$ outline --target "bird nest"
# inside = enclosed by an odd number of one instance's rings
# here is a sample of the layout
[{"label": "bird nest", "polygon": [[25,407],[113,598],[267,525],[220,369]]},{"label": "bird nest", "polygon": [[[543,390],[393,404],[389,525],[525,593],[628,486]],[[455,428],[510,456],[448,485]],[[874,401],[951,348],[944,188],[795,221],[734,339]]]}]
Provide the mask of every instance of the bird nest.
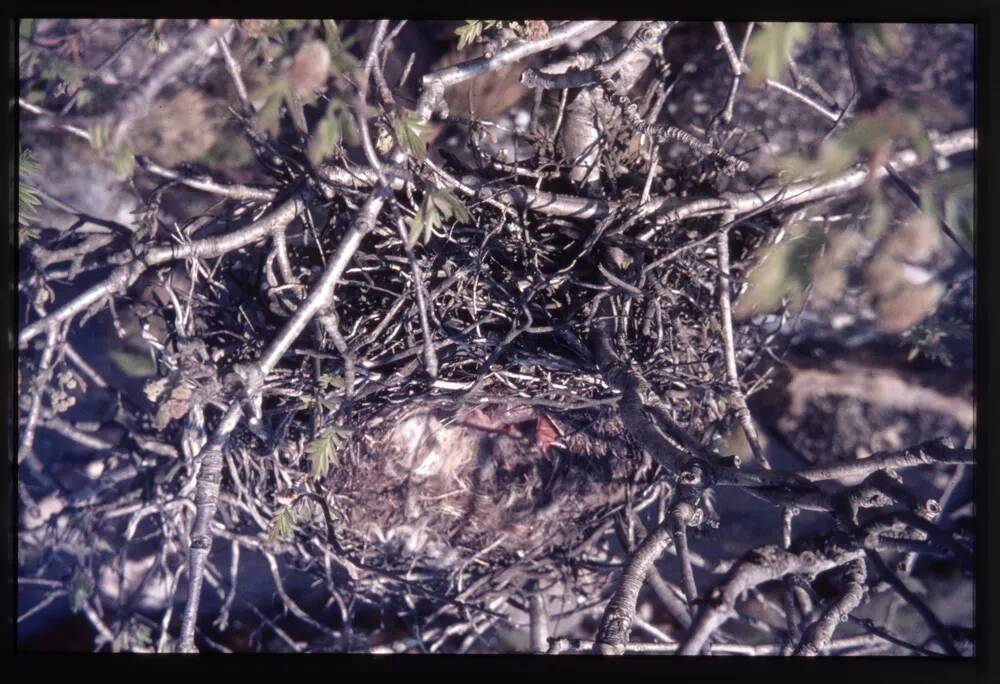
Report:
[{"label": "bird nest", "polygon": [[628,442],[619,419],[611,409],[594,409],[558,417],[521,406],[464,407],[457,410],[423,405],[394,407],[373,418],[349,455],[330,476],[343,524],[344,543],[370,549],[381,563],[443,571],[457,569],[475,560],[490,564],[542,558],[580,538],[601,514],[623,499],[627,485],[649,472],[648,460]]}]

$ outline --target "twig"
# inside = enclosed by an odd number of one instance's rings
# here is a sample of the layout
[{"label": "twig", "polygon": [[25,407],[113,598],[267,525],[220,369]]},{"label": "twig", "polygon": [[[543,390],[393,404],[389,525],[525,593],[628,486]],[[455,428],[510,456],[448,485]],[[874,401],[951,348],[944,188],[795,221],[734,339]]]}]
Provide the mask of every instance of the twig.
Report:
[{"label": "twig", "polygon": [[36,430],[41,415],[42,399],[50,379],[54,353],[59,337],[59,327],[55,325],[47,329],[47,335],[36,375],[33,381],[34,389],[28,414],[21,436],[17,459],[18,465],[32,453]]},{"label": "twig", "polygon": [[776,89],[800,101],[821,114],[828,119],[835,122],[840,120],[843,114],[831,111],[821,104],[810,98],[806,95],[779,82],[771,79],[765,79],[765,83],[768,87]]},{"label": "twig", "polygon": [[689,607],[693,607],[698,595],[691,564],[690,556],[688,548],[686,529],[694,517],[696,508],[685,502],[679,502],[672,510],[669,516],[669,526],[681,568],[681,584]]},{"label": "twig", "polygon": [[225,184],[217,182],[207,177],[191,177],[177,171],[163,167],[147,157],[140,155],[135,158],[139,166],[150,173],[164,178],[176,180],[187,187],[232,199],[266,201],[272,200],[278,191],[239,184]]},{"label": "twig", "polygon": [[714,21],[713,25],[720,39],[720,43],[723,48],[731,67],[734,77],[738,77],[742,74],[748,72],[748,67],[737,54],[729,36],[724,22],[720,21]]},{"label": "twig", "polygon": [[425,75],[422,80],[423,89],[416,107],[417,114],[421,122],[426,122],[430,117],[433,109],[437,107],[446,89],[462,82],[502,68],[534,54],[563,44],[587,31],[601,27],[610,28],[616,22],[606,21],[578,21],[566,23],[552,30],[543,38],[533,41],[520,43],[500,51],[490,58],[480,58],[452,66],[446,69]]},{"label": "twig", "polygon": [[810,481],[829,480],[864,476],[880,470],[890,470],[936,463],[974,464],[974,450],[954,448],[947,439],[935,439],[899,451],[879,452],[863,460],[826,466],[820,466],[796,470],[798,475]]},{"label": "twig", "polygon": [[521,83],[527,88],[550,89],[563,89],[580,88],[599,84],[602,80],[611,78],[640,60],[648,61],[641,53],[654,49],[676,22],[657,21],[646,24],[634,34],[620,51],[611,58],[585,71],[564,71],[560,73],[549,73],[531,68],[525,70],[521,76]]},{"label": "twig", "polygon": [[[717,250],[720,275],[718,283],[720,313],[727,378],[730,388],[730,396],[736,408],[742,428],[753,453],[754,459],[766,469],[772,469],[761,444],[759,436],[740,384],[736,360],[730,293],[729,232],[724,230],[718,234]],[[733,214],[723,214],[722,219],[723,225],[733,221]]]},{"label": "twig", "polygon": [[[430,329],[428,313],[429,304],[424,293],[423,277],[408,237],[405,226],[394,196],[390,192],[389,197],[391,213],[406,254],[413,278],[415,295],[423,337],[425,369],[432,380],[437,378],[438,370],[438,360]],[[389,193],[391,187],[382,170],[382,166],[372,144],[365,117],[363,106],[357,106],[356,115],[366,157],[378,176],[380,185]],[[370,74],[375,62],[375,58],[388,24],[388,20],[382,20],[377,23],[374,35],[365,60],[364,73],[359,100],[363,105],[367,92]]]},{"label": "twig", "polygon": [[241,68],[234,58],[230,50],[225,35],[220,35],[217,39],[218,44],[228,71],[235,87],[240,101],[246,114],[254,114],[254,107],[250,101],[246,87],[242,77]]},{"label": "twig", "polygon": [[[745,70],[745,56],[751,34],[754,26],[754,22],[748,22],[741,46],[738,59],[734,68],[734,75],[729,94],[723,112],[723,121],[727,124],[731,123],[732,119],[736,96],[738,92],[741,77]],[[718,24],[722,24],[722,28],[724,33],[724,24],[717,22]],[[726,34],[727,40],[728,43],[728,34]]]}]

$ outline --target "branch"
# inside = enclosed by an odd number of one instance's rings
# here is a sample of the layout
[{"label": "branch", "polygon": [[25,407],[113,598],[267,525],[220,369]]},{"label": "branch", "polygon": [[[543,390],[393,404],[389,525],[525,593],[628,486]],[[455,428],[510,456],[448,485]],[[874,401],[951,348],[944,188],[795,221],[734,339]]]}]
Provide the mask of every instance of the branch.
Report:
[{"label": "branch", "polygon": [[446,89],[464,81],[475,78],[517,62],[533,54],[559,46],[584,33],[599,28],[607,29],[614,25],[614,21],[577,21],[567,22],[552,30],[544,37],[535,41],[523,42],[498,52],[491,58],[484,57],[464,62],[442,70],[425,75],[422,80],[423,90],[416,106],[416,112],[421,122],[426,122],[430,117],[434,109],[438,107]]},{"label": "branch", "polygon": [[[770,464],[761,445],[759,436],[740,384],[736,358],[730,295],[729,233],[727,229],[719,233],[717,247],[720,276],[718,282],[721,324],[727,376],[730,387],[730,396],[735,404],[742,428],[753,453],[754,459],[766,469],[771,469]],[[733,217],[727,213],[722,219],[723,224],[731,223]]]},{"label": "branch", "polygon": [[195,258],[212,258],[257,242],[277,230],[281,230],[302,211],[303,203],[299,196],[295,195],[255,222],[241,229],[220,236],[198,240],[182,245],[174,245],[156,248],[119,266],[104,281],[93,286],[52,313],[24,327],[19,334],[19,347],[25,348],[28,342],[39,334],[56,326],[104,298],[128,288],[150,267],[180,259]]},{"label": "branch", "polygon": [[844,548],[830,543],[827,550],[806,550],[796,553],[782,549],[776,545],[758,547],[744,555],[717,586],[708,593],[687,637],[677,652],[681,655],[697,655],[717,628],[727,619],[735,613],[735,604],[742,593],[770,580],[779,579],[789,574],[800,573],[816,574],[861,558],[866,551],[859,548]]},{"label": "branch", "polygon": [[899,451],[879,452],[865,459],[858,461],[802,469],[794,471],[800,476],[810,481],[828,480],[864,476],[880,470],[889,470],[938,463],[961,464],[974,464],[975,451],[971,449],[955,448],[947,438],[941,438],[922,443]]},{"label": "branch", "polygon": [[670,541],[669,525],[660,525],[649,534],[631,557],[625,567],[617,589],[607,605],[601,621],[593,647],[594,652],[606,655],[619,655],[623,653],[628,642],[632,624],[635,616],[637,598],[647,573]]},{"label": "branch", "polygon": [[795,655],[817,656],[828,646],[837,627],[847,620],[847,616],[860,605],[863,600],[867,575],[866,565],[863,558],[858,558],[849,564],[844,576],[844,588],[842,593],[807,630],[801,642],[796,650]]}]

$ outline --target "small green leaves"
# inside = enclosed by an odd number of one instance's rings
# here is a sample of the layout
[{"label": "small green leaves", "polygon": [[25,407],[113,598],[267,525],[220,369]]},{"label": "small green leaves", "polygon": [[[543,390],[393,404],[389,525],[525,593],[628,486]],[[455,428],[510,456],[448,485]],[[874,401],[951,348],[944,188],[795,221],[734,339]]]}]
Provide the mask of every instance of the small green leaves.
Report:
[{"label": "small green leaves", "polygon": [[119,146],[114,155],[112,162],[113,167],[117,175],[123,180],[129,178],[134,170],[135,166],[135,155],[131,145],[126,141]]},{"label": "small green leaves", "polygon": [[343,125],[341,120],[332,109],[332,105],[317,125],[311,136],[308,147],[308,156],[312,165],[317,166],[334,152],[339,146],[343,137]]},{"label": "small green leaves", "polygon": [[462,222],[466,222],[470,220],[470,215],[467,208],[456,196],[446,189],[441,189],[433,192],[429,195],[432,202],[441,212],[447,218],[453,218],[458,221]]},{"label": "small green leaves", "polygon": [[337,463],[337,453],[344,443],[344,438],[350,435],[352,431],[341,428],[332,427],[326,430],[306,448],[311,464],[311,474],[314,479],[321,479],[325,477],[331,466]]},{"label": "small green leaves", "polygon": [[813,159],[797,155],[789,155],[778,159],[779,168],[794,178],[814,176],[824,180],[832,178],[858,162],[863,153],[876,159],[891,153],[893,141],[901,137],[920,155],[924,157],[930,153],[931,143],[919,113],[895,106],[888,106],[875,112],[859,116],[848,125],[840,135],[823,141]]},{"label": "small green leaves", "polygon": [[156,367],[148,352],[148,351],[130,348],[124,349],[113,349],[109,351],[110,358],[121,371],[127,375],[138,378],[147,378],[156,375]]},{"label": "small green leaves", "polygon": [[93,584],[88,574],[83,569],[78,568],[71,579],[67,590],[71,610],[76,613],[83,609],[93,590]]},{"label": "small green leaves", "polygon": [[942,220],[957,233],[958,237],[965,242],[970,254],[973,250],[975,227],[975,180],[971,169],[965,168],[948,172],[925,183],[921,189],[921,202],[923,210],[937,219]]},{"label": "small green leaves", "polygon": [[426,158],[427,152],[426,145],[419,135],[426,128],[426,124],[421,123],[420,119],[411,113],[404,118],[397,119],[395,123],[395,130],[397,138],[402,147],[409,151],[409,153],[421,162]]},{"label": "small green leaves", "polygon": [[89,88],[82,88],[77,91],[75,100],[73,106],[76,111],[86,110],[88,106],[95,101],[95,91]]},{"label": "small green leaves", "polygon": [[757,265],[748,273],[748,288],[735,303],[733,315],[738,320],[774,310],[784,300],[789,300],[794,310],[803,304],[805,291],[812,277],[812,267],[825,238],[820,231],[810,231],[800,224],[794,223],[786,227],[786,238],[774,245],[763,247],[755,259]]},{"label": "small green leaves", "polygon": [[873,52],[881,56],[889,54],[898,54],[902,47],[902,25],[890,23],[858,23],[853,25],[857,34],[864,39]]},{"label": "small green leaves", "polygon": [[971,337],[971,330],[968,325],[960,321],[952,319],[931,319],[918,325],[903,333],[901,345],[909,347],[907,360],[912,361],[919,355],[948,367],[954,363],[946,343],[949,337],[964,341]]},{"label": "small green leaves", "polygon": [[911,111],[900,106],[888,105],[871,114],[859,117],[848,127],[840,138],[842,142],[853,148],[872,153],[889,144],[896,138],[904,138],[922,158],[927,158],[932,148],[930,140],[917,111]]},{"label": "small green leaves", "polygon": [[294,532],[294,526],[296,521],[294,512],[290,506],[281,506],[275,513],[271,522],[271,528],[268,539],[272,543],[279,541],[286,541],[290,539]]},{"label": "small green leaves", "polygon": [[424,214],[426,205],[422,205],[421,209],[409,220],[410,228],[407,244],[410,249],[423,237],[424,244],[429,240],[431,233],[431,229],[427,227],[425,235],[425,227]]},{"label": "small green leaves", "polygon": [[425,245],[437,229],[441,227],[443,219],[452,219],[463,222],[470,221],[469,211],[461,201],[452,193],[445,189],[439,189],[426,194],[419,210],[410,221],[410,231],[408,239],[408,245],[411,249],[421,238]]},{"label": "small green leaves", "polygon": [[322,22],[331,59],[331,69],[336,76],[343,78],[358,66],[358,61],[347,49],[357,38],[354,36],[342,41],[339,28],[333,20],[326,19]]},{"label": "small green leaves", "polygon": [[486,30],[500,23],[495,20],[467,20],[465,24],[455,30],[455,34],[459,37],[458,49],[461,50],[472,43]]},{"label": "small green leaves", "polygon": [[42,203],[37,188],[29,183],[30,179],[38,175],[41,167],[37,161],[33,158],[28,150],[21,150],[19,157],[18,169],[19,175],[18,198],[18,221],[20,226],[28,226],[37,219],[37,207]]},{"label": "small green leaves", "polygon": [[319,121],[309,140],[309,160],[316,166],[339,149],[342,141],[346,139],[349,143],[357,138],[354,126],[354,120],[343,101],[336,99],[332,99],[326,108],[326,112]]},{"label": "small green leaves", "polygon": [[331,387],[339,389],[345,387],[345,381],[343,377],[331,374],[322,374],[319,378],[319,382],[320,388],[324,391],[328,391]]},{"label": "small green leaves", "polygon": [[21,150],[19,157],[19,164],[18,168],[20,177],[25,178],[35,177],[41,170],[41,165],[32,157],[30,150]]},{"label": "small green leaves", "polygon": [[811,24],[800,22],[770,22],[762,30],[755,32],[748,47],[748,59],[751,70],[749,80],[752,85],[758,85],[766,79],[778,79],[790,54],[798,44],[807,40],[810,36],[812,29]]},{"label": "small green leaves", "polygon": [[111,645],[112,651],[116,653],[123,652],[134,652],[138,650],[147,650],[151,648],[153,644],[153,638],[152,629],[147,625],[141,623],[134,618],[129,620],[125,627],[117,633]]},{"label": "small green leaves", "polygon": [[110,130],[108,124],[99,123],[92,126],[88,129],[91,146],[96,150],[100,151],[104,148],[109,136]]},{"label": "small green leaves", "polygon": [[255,125],[258,131],[269,133],[272,137],[276,137],[280,130],[282,108],[287,99],[291,99],[291,88],[283,79],[278,79],[265,88],[265,92],[258,94],[258,96],[266,96],[266,102],[257,113],[255,117]]}]

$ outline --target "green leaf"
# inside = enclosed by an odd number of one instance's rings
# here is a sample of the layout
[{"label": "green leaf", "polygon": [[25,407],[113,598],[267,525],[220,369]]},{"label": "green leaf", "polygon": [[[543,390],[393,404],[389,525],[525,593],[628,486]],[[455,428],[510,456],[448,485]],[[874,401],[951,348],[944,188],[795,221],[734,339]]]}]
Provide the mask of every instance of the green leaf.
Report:
[{"label": "green leaf", "polygon": [[20,150],[18,165],[19,180],[18,191],[18,223],[22,226],[28,226],[38,218],[37,208],[41,203],[41,198],[38,189],[30,183],[30,179],[38,175],[41,169],[40,165],[31,155],[30,150]]},{"label": "green leaf", "polygon": [[339,389],[345,387],[345,382],[344,378],[338,375],[328,374],[322,374],[319,379],[319,383],[322,390],[328,390],[332,387]]},{"label": "green leaf", "polygon": [[113,160],[113,167],[117,175],[123,180],[129,178],[134,170],[135,166],[135,154],[130,144],[126,142],[119,146],[115,153]]},{"label": "green leaf", "polygon": [[420,138],[420,133],[425,126],[415,116],[411,115],[404,118],[397,119],[395,123],[395,129],[397,137],[401,145],[411,153],[417,160],[422,162],[426,158],[427,152],[425,142]]},{"label": "green leaf", "polygon": [[423,244],[426,245],[434,234],[434,230],[441,227],[441,216],[439,212],[432,201],[430,196],[426,196],[421,207],[423,229]]},{"label": "green leaf", "polygon": [[283,33],[287,33],[302,28],[307,21],[298,19],[292,20],[286,19],[278,20],[278,30]]},{"label": "green leaf", "polygon": [[337,114],[330,107],[319,122],[311,137],[308,148],[308,156],[313,165],[317,166],[337,149],[343,138],[341,121]]},{"label": "green leaf", "polygon": [[294,533],[294,526],[296,521],[294,512],[289,506],[283,506],[276,511],[271,522],[271,530],[269,534],[269,540],[272,544],[277,541],[284,541],[290,539]]},{"label": "green leaf", "polygon": [[774,309],[786,298],[791,300],[793,308],[799,307],[804,299],[804,292],[812,276],[812,265],[824,241],[821,231],[810,231],[798,224],[790,224],[786,236],[780,243],[762,248],[754,261],[757,265],[748,273],[748,287],[734,307],[734,316],[740,320],[754,315],[766,313]]},{"label": "green leaf", "polygon": [[19,36],[22,38],[30,38],[33,33],[36,19],[21,19],[19,22]]},{"label": "green leaf", "polygon": [[408,248],[412,249],[423,234],[424,226],[422,216],[422,210],[420,210],[409,220],[410,228],[407,244]]},{"label": "green leaf", "polygon": [[887,107],[877,112],[859,116],[848,125],[840,135],[826,140],[820,145],[816,159],[811,159],[798,155],[789,155],[778,160],[778,167],[797,178],[817,175],[821,179],[828,179],[840,173],[859,161],[861,153],[873,154],[883,150],[898,138],[904,138],[923,158],[931,152],[931,141],[925,128],[916,112],[897,107]]},{"label": "green leaf", "polygon": [[481,21],[469,20],[465,24],[454,31],[459,38],[458,49],[463,49],[470,44],[482,33],[483,25]]},{"label": "green leaf", "polygon": [[467,222],[471,218],[468,210],[462,201],[447,189],[440,189],[431,193],[431,198],[433,202],[440,210],[443,215],[447,218],[453,218],[460,222]]},{"label": "green leaf", "polygon": [[81,88],[77,92],[75,101],[73,103],[73,108],[78,111],[85,109],[90,104],[95,101],[95,94],[93,90],[89,88]]},{"label": "green leaf", "polygon": [[41,171],[41,165],[32,157],[30,150],[22,149],[19,155],[19,165],[18,167],[19,175],[26,178],[34,177]]},{"label": "green leaf", "polygon": [[898,54],[902,47],[901,25],[890,23],[857,23],[852,26],[857,34],[861,36],[872,50],[880,56],[885,56],[889,54]]},{"label": "green leaf", "polygon": [[306,450],[310,460],[311,466],[311,476],[315,479],[321,479],[325,477],[331,466],[336,463],[336,450],[338,445],[335,442],[336,436],[332,430],[328,430],[323,433],[308,446]]},{"label": "green leaf", "polygon": [[944,220],[966,243],[970,250],[974,245],[975,221],[975,185],[973,173],[970,168],[952,170],[938,176],[924,184],[921,189],[921,205],[923,210],[939,220]]},{"label": "green leaf", "polygon": [[486,30],[494,26],[498,23],[496,20],[467,20],[465,24],[455,30],[455,34],[459,37],[458,49],[460,50],[472,43]]},{"label": "green leaf", "polygon": [[281,109],[285,99],[284,93],[274,92],[268,98],[263,106],[257,113],[255,117],[255,123],[257,130],[269,133],[272,137],[276,137],[280,131]]},{"label": "green leaf", "polygon": [[334,20],[323,20],[323,26],[326,36],[326,41],[331,57],[331,68],[335,75],[344,79],[350,72],[358,66],[358,60],[346,49],[353,40],[342,41],[339,28]]},{"label": "green leaf", "polygon": [[109,355],[114,363],[128,376],[146,378],[156,376],[156,366],[146,351],[114,350],[109,351]]},{"label": "green leaf", "polygon": [[749,80],[752,85],[757,86],[766,79],[777,80],[782,73],[788,58],[796,45],[807,40],[811,34],[811,24],[800,22],[769,22],[762,30],[755,32],[748,47],[748,59],[751,70]]},{"label": "green leaf", "polygon": [[96,150],[101,151],[107,142],[109,133],[109,126],[106,124],[99,124],[92,125],[88,130],[91,146]]},{"label": "green leaf", "polygon": [[71,609],[74,613],[78,613],[85,605],[93,590],[93,585],[88,575],[83,570],[78,568],[70,581],[70,585],[68,588],[69,600]]},{"label": "green leaf", "polygon": [[18,188],[18,224],[24,226],[28,226],[38,219],[37,207],[40,205],[41,201],[36,189],[22,182]]}]

